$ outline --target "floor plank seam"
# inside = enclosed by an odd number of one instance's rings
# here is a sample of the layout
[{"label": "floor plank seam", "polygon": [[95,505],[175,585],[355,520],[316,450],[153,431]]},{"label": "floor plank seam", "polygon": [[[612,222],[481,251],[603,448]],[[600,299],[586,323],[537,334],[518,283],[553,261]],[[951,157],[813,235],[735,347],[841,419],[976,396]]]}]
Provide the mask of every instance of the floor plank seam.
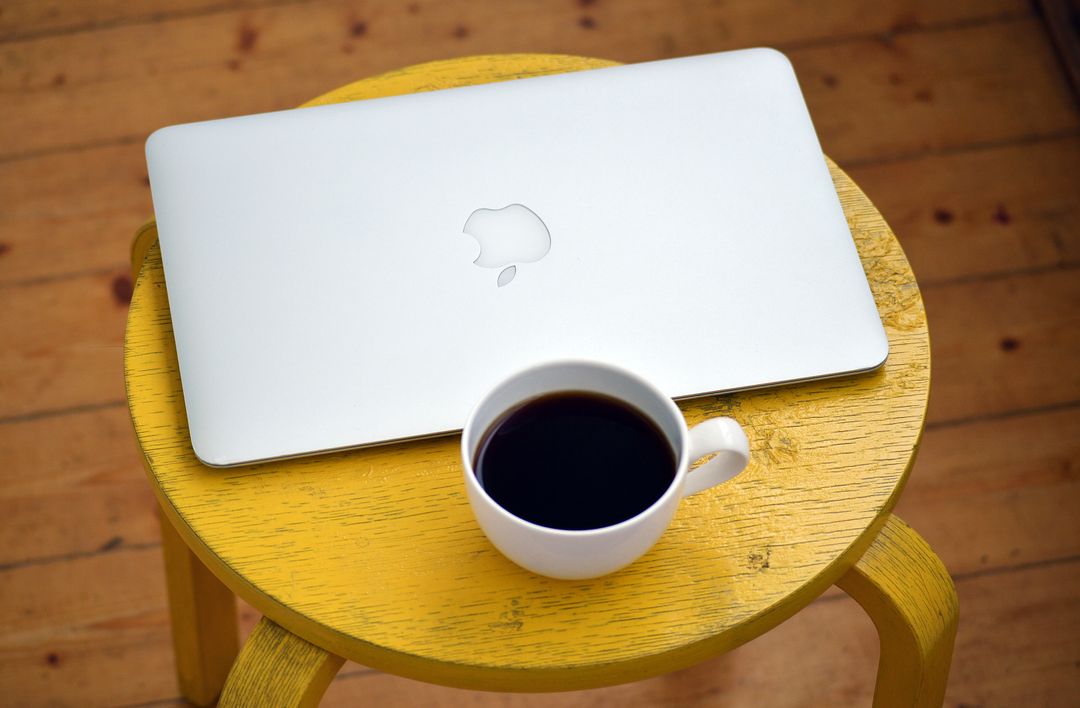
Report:
[{"label": "floor plank seam", "polygon": [[[1060,566],[1080,562],[1080,554],[1071,554],[1071,555],[999,566],[955,573],[950,571],[949,574],[955,584],[962,584],[970,580],[1022,572],[1044,568]],[[840,592],[820,596],[811,602],[810,605],[825,604],[851,599],[846,593]]]},{"label": "floor plank seam", "polygon": [[955,583],[961,583],[968,580],[1001,575],[1069,564],[1080,561],[1080,553],[1059,557],[985,568],[958,573],[950,574]]},{"label": "floor plank seam", "polygon": [[0,573],[21,569],[26,567],[48,565],[67,562],[127,551],[138,551],[159,548],[162,544],[158,541],[153,541],[138,543],[117,543],[112,539],[101,548],[87,551],[78,551],[64,554],[25,559],[0,564]]},{"label": "floor plank seam", "polygon": [[[1062,8],[1079,0],[964,2],[951,6],[895,0],[869,14],[814,12],[788,0],[762,7],[746,0],[708,8],[700,1],[676,10],[653,1],[614,6],[577,0],[549,13],[539,5],[510,16],[503,9],[344,0],[189,0],[57,10],[18,1],[0,11],[0,48],[11,54],[17,121],[32,138],[0,149],[0,182],[19,207],[0,208],[0,223],[19,228],[0,244],[0,299],[11,298],[10,405],[0,412],[0,466],[17,480],[6,500],[10,554],[0,561],[0,585],[12,634],[0,693],[27,705],[78,702],[134,708],[185,707],[177,680],[155,500],[121,386],[131,272],[126,257],[133,233],[152,213],[142,145],[156,120],[129,111],[123,100],[167,116],[181,103],[137,104],[148,85],[172,94],[193,88],[183,111],[210,118],[232,103],[218,93],[246,77],[254,90],[269,84],[278,98],[302,94],[311,72],[280,70],[298,56],[323,51],[327,67],[342,74],[420,51],[466,54],[513,42],[512,23],[537,23],[517,39],[539,41],[552,51],[588,45],[633,62],[750,46],[776,46],[793,58],[820,125],[854,179],[893,214],[912,263],[938,264],[904,293],[930,308],[936,390],[910,416],[888,415],[885,427],[910,424],[926,433],[908,463],[910,476],[890,499],[945,564],[961,599],[961,621],[945,704],[1052,704],[1069,695],[1078,643],[1069,623],[1078,617],[1072,580],[1080,576],[1080,553],[1075,520],[1080,392],[1069,372],[1076,336],[1079,252],[1071,247],[1077,205],[1069,176],[1080,142],[1080,98],[1053,43],[1051,5]],[[707,703],[869,702],[877,661],[872,624],[848,595],[835,586],[803,596],[793,623],[728,659],[614,690],[532,697],[442,688],[349,661],[335,676],[325,704],[537,705]],[[763,447],[816,461],[831,453],[824,444],[791,445],[777,410],[753,409]],[[852,549],[830,535],[860,526],[822,501],[805,527],[838,555]],[[795,541],[776,539],[754,581],[768,582],[816,564],[791,562]],[[843,500],[870,499],[883,484],[876,473],[835,487]],[[435,591],[425,603],[402,601],[402,633],[441,599]],[[862,428],[840,419],[838,452],[854,449]],[[56,107],[81,108],[89,128],[71,133]],[[172,450],[190,450],[183,415],[159,422],[180,435]],[[904,322],[893,341],[893,355],[912,351],[916,341]],[[180,66],[172,52],[203,51],[216,63]],[[216,515],[228,532],[275,528]],[[260,614],[237,601],[242,639]],[[896,370],[909,402],[920,367]],[[367,566],[360,542],[341,547],[345,558]],[[476,649],[440,626],[470,664]],[[269,551],[255,559],[260,570],[285,561]],[[882,454],[913,453],[908,442],[880,446]],[[834,418],[816,407],[805,416],[813,426]],[[757,518],[784,513],[780,494]],[[851,383],[841,377],[821,387],[831,396]],[[422,499],[439,499],[454,487],[437,484]],[[741,584],[721,579],[709,588],[739,592]],[[640,646],[648,657],[659,653],[647,636]],[[349,616],[357,610],[346,605],[329,617]],[[538,607],[517,599],[524,617]],[[459,537],[480,532],[454,524]],[[183,399],[176,382],[167,400]]]},{"label": "floor plank seam", "polygon": [[846,44],[873,41],[889,42],[896,37],[928,33],[934,33],[976,28],[998,24],[1014,23],[1037,18],[1034,12],[1017,13],[1005,12],[981,17],[972,17],[923,25],[898,26],[882,31],[841,35],[784,43],[776,43],[775,47],[782,50],[797,50],[839,46]]},{"label": "floor plank seam", "polygon": [[136,27],[142,25],[160,24],[174,20],[180,20],[246,10],[248,11],[265,8],[271,8],[291,5],[308,4],[310,0],[261,0],[258,5],[239,6],[235,4],[224,3],[196,10],[174,11],[170,13],[151,13],[130,18],[96,23],[91,22],[64,28],[59,28],[21,34],[14,33],[0,36],[0,44],[21,42],[109,30],[121,27]]},{"label": "floor plank seam", "polygon": [[939,148],[933,148],[888,156],[836,161],[844,170],[853,170],[865,167],[871,167],[902,162],[915,162],[926,158],[950,156],[1004,148],[1029,146],[1049,142],[1066,140],[1080,136],[1080,127],[1063,130],[1023,135],[999,140],[978,141]]},{"label": "floor plank seam", "polygon": [[[92,551],[83,551],[60,555],[20,560],[0,565],[0,573],[25,567],[47,565],[100,556],[121,551],[137,551],[153,549],[161,546],[159,541],[130,544],[123,543]],[[987,576],[998,575],[1066,564],[1080,561],[1080,553],[1071,555],[979,569],[950,575],[955,582]],[[823,595],[815,599],[811,604],[834,601],[844,595]]]},{"label": "floor plank seam", "polygon": [[59,145],[20,153],[16,152],[5,154],[0,154],[0,166],[10,163],[49,157],[66,153],[82,152],[102,148],[106,148],[134,144],[145,140],[149,134],[144,135],[131,135],[67,145]]},{"label": "floor plank seam", "polygon": [[[869,33],[817,40],[811,40],[807,43],[778,43],[774,45],[785,50],[838,45],[862,41],[885,40],[897,35],[946,31],[997,24],[1005,24],[1038,18],[1032,13],[1004,13],[984,18],[972,18],[950,22],[900,28],[884,33]],[[70,151],[75,151],[119,144],[125,144],[144,140],[146,136],[124,136],[117,138],[67,146],[57,146],[40,150],[0,155],[0,164]],[[905,159],[910,155],[934,154],[935,151],[921,151],[914,153],[910,153],[880,158],[867,158],[842,161],[842,165],[846,168],[896,160]],[[294,4],[298,0],[281,0],[276,4],[285,5]],[[963,146],[953,146],[944,150],[963,149]],[[7,41],[0,37],[0,45]],[[1026,136],[1020,140],[1029,139],[1033,136]],[[1075,135],[1078,131],[1074,129],[1070,133]]]},{"label": "floor plank seam", "polygon": [[14,279],[0,282],[0,290],[22,287],[30,287],[47,284],[54,282],[71,280],[77,278],[98,276],[112,274],[120,271],[126,273],[130,268],[130,263],[123,261],[117,261],[116,265],[37,276],[20,280]]},{"label": "floor plank seam", "polygon": [[[1056,271],[1072,270],[1080,266],[1079,261],[1064,261],[1056,263],[1026,268],[998,271],[937,280],[926,280],[919,283],[920,289],[924,290],[973,283],[990,282],[1016,276],[1033,276]],[[127,263],[118,262],[114,265],[97,268],[38,276],[21,280],[0,281],[0,289],[19,287],[28,287],[85,277],[107,275],[127,268]],[[1080,131],[1070,131],[1041,139],[1035,142],[1049,142],[1080,136]],[[1009,146],[1009,142],[977,147],[972,147],[971,151]],[[0,418],[0,424],[8,422],[9,418]]]},{"label": "floor plank seam", "polygon": [[[119,399],[96,403],[92,403],[59,408],[41,410],[0,417],[0,425],[24,423],[43,419],[74,415],[108,409],[123,407],[127,405],[126,399]],[[117,345],[117,350],[122,349],[122,345]]]},{"label": "floor plank seam", "polygon": [[[164,24],[168,22],[245,10],[257,10],[295,5],[308,4],[308,0],[261,0],[258,5],[242,7],[226,3],[195,10],[154,13],[116,20],[97,23],[90,22],[79,25],[19,34],[15,33],[0,36],[0,44],[22,42],[110,30],[121,27],[136,27],[142,25]],[[1020,13],[1006,12],[993,15],[979,16],[923,25],[900,25],[879,32],[843,34],[802,41],[774,44],[778,49],[799,49],[841,45],[847,43],[887,39],[891,37],[929,32],[949,31],[1018,21],[1038,17],[1034,11]]]},{"label": "floor plank seam", "polygon": [[1073,409],[1080,406],[1080,400],[1074,400],[1045,405],[1030,407],[944,420],[928,422],[924,427],[924,431],[930,431],[958,427],[971,424],[994,421],[1061,411]]},{"label": "floor plank seam", "polygon": [[919,282],[919,288],[924,291],[930,289],[977,283],[984,283],[997,281],[1014,277],[1025,277],[1036,276],[1052,272],[1073,270],[1080,266],[1080,261],[1063,261],[1057,263],[1005,271],[997,271],[986,273],[968,275],[950,279],[930,280],[923,282]]}]

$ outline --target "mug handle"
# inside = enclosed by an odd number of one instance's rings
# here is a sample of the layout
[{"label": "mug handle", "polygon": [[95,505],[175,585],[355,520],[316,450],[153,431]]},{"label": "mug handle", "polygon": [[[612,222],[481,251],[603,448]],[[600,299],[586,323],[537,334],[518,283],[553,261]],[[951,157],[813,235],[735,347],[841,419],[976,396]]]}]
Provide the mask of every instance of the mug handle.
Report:
[{"label": "mug handle", "polygon": [[700,492],[733,478],[747,466],[749,459],[749,444],[745,432],[738,422],[729,417],[718,417],[703,421],[689,430],[689,457],[691,462],[712,453],[718,453],[712,460],[688,472],[683,492],[683,497]]}]

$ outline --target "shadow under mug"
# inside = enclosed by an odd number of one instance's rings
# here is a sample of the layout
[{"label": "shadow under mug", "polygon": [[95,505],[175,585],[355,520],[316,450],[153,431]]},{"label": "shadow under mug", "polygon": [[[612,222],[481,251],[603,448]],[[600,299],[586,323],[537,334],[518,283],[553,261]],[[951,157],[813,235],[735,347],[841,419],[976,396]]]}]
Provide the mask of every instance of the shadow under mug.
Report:
[{"label": "shadow under mug", "polygon": [[[475,407],[465,425],[461,440],[466,491],[474,513],[487,538],[509,559],[538,574],[563,579],[595,578],[621,569],[647,552],[667,529],[683,497],[708,489],[737,475],[749,462],[749,444],[743,429],[734,419],[723,417],[709,418],[689,430],[681,412],[673,401],[646,380],[609,364],[585,361],[555,361],[523,370],[494,387]],[[587,530],[569,530],[545,527],[522,519],[503,508],[486,492],[474,472],[473,461],[487,431],[508,412],[528,401],[549,394],[573,391],[594,393],[620,400],[649,417],[663,433],[676,456],[676,472],[670,485],[647,510],[616,524]],[[689,464],[715,452],[716,457],[692,470]]]}]

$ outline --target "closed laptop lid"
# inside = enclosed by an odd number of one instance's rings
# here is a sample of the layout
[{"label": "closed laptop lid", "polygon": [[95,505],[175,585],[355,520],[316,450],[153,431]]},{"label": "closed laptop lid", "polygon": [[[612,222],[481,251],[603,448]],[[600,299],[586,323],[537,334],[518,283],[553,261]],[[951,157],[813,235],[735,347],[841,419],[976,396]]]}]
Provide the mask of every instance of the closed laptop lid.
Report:
[{"label": "closed laptop lid", "polygon": [[865,371],[885,361],[888,343],[792,68],[780,53],[755,49],[169,127],[150,136],[147,156],[187,413],[195,453],[209,465],[230,465],[431,435],[460,429],[471,407],[491,386],[521,368],[551,359],[584,358],[609,362],[638,372],[675,398]]}]

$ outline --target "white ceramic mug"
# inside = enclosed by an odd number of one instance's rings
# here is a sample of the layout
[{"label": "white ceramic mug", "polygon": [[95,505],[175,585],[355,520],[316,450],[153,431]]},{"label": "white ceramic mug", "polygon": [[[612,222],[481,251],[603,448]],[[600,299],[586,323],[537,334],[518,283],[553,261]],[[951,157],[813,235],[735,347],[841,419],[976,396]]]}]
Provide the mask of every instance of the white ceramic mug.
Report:
[{"label": "white ceramic mug", "polygon": [[[672,520],[682,497],[706,490],[739,474],[749,461],[749,445],[743,429],[734,419],[723,417],[709,419],[689,430],[679,409],[670,398],[638,376],[606,364],[583,361],[557,361],[527,369],[498,384],[477,404],[466,422],[461,439],[466,490],[475,515],[488,538],[509,559],[538,574],[565,579],[593,578],[613,572],[635,561],[655,544]],[[484,490],[475,473],[472,463],[486,433],[503,415],[530,400],[553,393],[570,391],[592,392],[618,399],[648,416],[664,434],[676,457],[676,472],[670,486],[650,507],[633,517],[613,525],[587,530],[565,530],[536,525],[505,510]],[[691,471],[688,466],[697,459],[715,452],[717,456]]]}]

